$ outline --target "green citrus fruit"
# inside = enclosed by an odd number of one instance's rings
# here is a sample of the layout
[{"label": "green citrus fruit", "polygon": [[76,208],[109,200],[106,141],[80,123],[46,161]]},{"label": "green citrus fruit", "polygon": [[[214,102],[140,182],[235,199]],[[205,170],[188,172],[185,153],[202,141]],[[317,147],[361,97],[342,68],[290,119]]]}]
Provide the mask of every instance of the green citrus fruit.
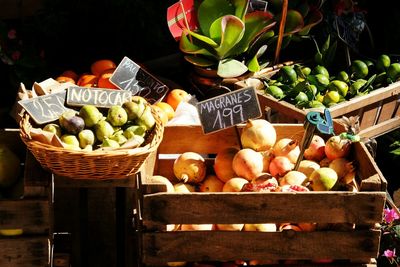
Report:
[{"label": "green citrus fruit", "polygon": [[280,69],[279,73],[282,78],[282,82],[286,84],[291,84],[295,82],[296,82],[297,78],[297,74],[293,67],[289,66],[285,66]]},{"label": "green citrus fruit", "polygon": [[356,79],[365,78],[368,74],[369,71],[366,63],[360,60],[354,60],[351,65],[350,68],[352,73]]},{"label": "green citrus fruit", "polygon": [[311,68],[307,67],[303,67],[302,66],[301,71],[304,75],[304,76],[308,76],[311,72]]},{"label": "green citrus fruit", "polygon": [[386,71],[386,69],[390,66],[391,62],[390,56],[383,54],[379,56],[376,63],[376,66],[379,71],[382,72]]},{"label": "green citrus fruit", "polygon": [[310,108],[324,108],[325,106],[324,104],[319,101],[315,100],[311,101],[309,103]]},{"label": "green citrus fruit", "polygon": [[299,92],[297,96],[295,98],[295,102],[297,103],[301,102],[305,102],[309,100],[307,95],[305,95],[307,94],[303,92]]},{"label": "green citrus fruit", "polygon": [[331,90],[326,93],[323,98],[323,104],[325,105],[329,105],[333,103],[338,103],[340,99],[340,94],[336,91]]},{"label": "green citrus fruit", "polygon": [[307,86],[306,86],[304,91],[306,94],[309,100],[315,99],[314,98],[315,96],[318,92],[318,90],[316,86],[312,84],[311,84]]},{"label": "green citrus fruit", "polygon": [[329,80],[329,73],[327,69],[323,66],[322,65],[318,65],[312,70],[312,74],[316,75],[319,74],[325,75]]},{"label": "green citrus fruit", "polygon": [[324,96],[319,93],[318,93],[315,98],[315,100],[322,103]]},{"label": "green citrus fruit", "polygon": [[350,79],[349,78],[349,74],[348,76],[347,72],[343,71],[340,71],[337,76],[336,79],[344,82],[348,83]]},{"label": "green citrus fruit", "polygon": [[284,97],[284,93],[282,89],[279,87],[274,85],[270,85],[272,86],[269,86],[266,90],[267,93],[278,99],[282,99]]},{"label": "green citrus fruit", "polygon": [[329,89],[327,90],[333,90],[338,91],[340,95],[345,96],[346,96],[349,88],[347,84],[347,83],[344,82],[339,80],[334,80],[330,82],[327,88]]},{"label": "green citrus fruit", "polygon": [[400,63],[393,63],[388,67],[387,72],[388,77],[393,81],[393,82],[397,80],[400,76]]},{"label": "green citrus fruit", "polygon": [[361,87],[365,85],[367,81],[363,79],[359,79],[357,80],[353,83],[350,85],[349,89],[349,93],[352,95],[356,95],[361,88]]}]

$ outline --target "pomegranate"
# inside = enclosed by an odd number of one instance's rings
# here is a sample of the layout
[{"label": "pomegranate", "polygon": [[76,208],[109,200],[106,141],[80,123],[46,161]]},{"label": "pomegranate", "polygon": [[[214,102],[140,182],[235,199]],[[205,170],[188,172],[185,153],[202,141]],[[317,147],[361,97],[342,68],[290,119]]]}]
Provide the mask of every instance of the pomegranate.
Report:
[{"label": "pomegranate", "polygon": [[275,192],[279,186],[277,179],[268,174],[263,174],[255,179],[251,182],[249,182],[243,186],[241,191],[244,192]]},{"label": "pomegranate", "polygon": [[222,192],[222,187],[223,189],[224,183],[215,175],[214,175],[210,174],[212,175],[207,175],[200,187],[200,192]]},{"label": "pomegranate", "polygon": [[331,160],[333,160],[337,158],[343,158],[347,157],[350,152],[351,145],[352,143],[349,139],[341,138],[341,136],[331,136],[327,141],[325,145],[325,151],[326,157],[330,159]]},{"label": "pomegranate", "polygon": [[316,170],[311,174],[310,178],[309,178],[311,182],[311,186],[314,191],[328,191],[332,189],[335,186],[338,179],[337,173],[332,169],[328,167],[323,167],[321,168]]},{"label": "pomegranate", "polygon": [[216,225],[218,230],[229,231],[241,231],[243,229],[244,225],[245,224],[218,224]]},{"label": "pomegranate", "polygon": [[271,175],[277,178],[284,176],[285,174],[294,168],[294,164],[286,157],[280,156],[276,157],[270,162],[269,168],[269,172],[271,173]]},{"label": "pomegranate", "polygon": [[300,153],[300,149],[297,141],[289,138],[282,138],[276,142],[273,148],[273,154],[276,156],[283,156],[287,157],[290,161],[291,162],[295,164]]},{"label": "pomegranate", "polygon": [[231,178],[237,176],[234,171],[232,167],[232,162],[235,155],[239,150],[238,148],[232,147],[228,147],[219,151],[216,156],[214,165],[214,169],[215,173],[219,179],[223,182],[225,182]]},{"label": "pomegranate", "polygon": [[174,161],[173,168],[174,173],[177,179],[185,183],[198,183],[202,182],[206,175],[206,166],[204,158],[200,154],[193,152],[186,152],[182,154]]},{"label": "pomegranate", "polygon": [[299,171],[303,173],[308,177],[310,176],[313,171],[320,168],[320,166],[317,162],[309,160],[302,160],[299,165],[298,170]]},{"label": "pomegranate", "polygon": [[314,135],[311,142],[309,146],[304,152],[304,158],[308,160],[319,161],[321,161],[325,156],[325,142],[323,138],[317,135]]},{"label": "pomegranate", "polygon": [[241,141],[243,148],[250,148],[256,151],[266,151],[273,147],[276,141],[276,131],[272,124],[265,120],[261,119],[257,119],[255,120],[249,120],[243,130],[241,134]]},{"label": "pomegranate", "polygon": [[251,231],[268,232],[274,232],[278,229],[277,228],[275,223],[263,223],[259,224],[245,224],[243,230],[246,231]]},{"label": "pomegranate", "polygon": [[282,177],[279,181],[280,186],[287,185],[301,185],[307,180],[307,176],[303,173],[298,171],[290,171]]},{"label": "pomegranate", "polygon": [[302,229],[300,230],[308,232],[315,231],[316,229],[317,224],[315,223],[297,223],[297,225]]},{"label": "pomegranate", "polygon": [[263,158],[263,172],[268,172],[269,168],[269,165],[271,161],[274,157],[274,154],[273,156],[272,151],[268,150],[270,151],[266,151],[260,152],[262,154]]},{"label": "pomegranate", "polygon": [[240,150],[235,155],[232,162],[232,167],[237,176],[242,177],[250,181],[260,175],[263,171],[263,158],[261,153],[249,148],[245,148]]},{"label": "pomegranate", "polygon": [[225,183],[222,189],[222,192],[239,192],[242,190],[243,186],[249,182],[248,180],[240,177],[235,177],[233,178],[232,178]]},{"label": "pomegranate", "polygon": [[311,191],[306,187],[301,185],[283,185],[283,187],[282,185],[280,189],[281,191],[282,192],[307,192]]},{"label": "pomegranate", "polygon": [[319,163],[320,167],[329,167],[329,165],[331,161],[329,158],[326,157],[322,159]]}]

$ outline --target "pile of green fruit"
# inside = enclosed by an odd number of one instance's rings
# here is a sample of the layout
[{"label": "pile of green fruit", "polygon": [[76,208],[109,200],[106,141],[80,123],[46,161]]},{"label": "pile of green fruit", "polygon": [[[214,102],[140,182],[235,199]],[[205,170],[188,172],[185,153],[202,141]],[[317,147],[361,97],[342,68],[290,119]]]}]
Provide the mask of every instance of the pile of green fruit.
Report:
[{"label": "pile of green fruit", "polygon": [[365,95],[373,90],[384,87],[396,81],[400,78],[400,63],[391,63],[391,58],[386,55],[382,55],[374,62],[367,60],[353,60],[349,68],[339,72],[335,75],[331,75],[328,69],[322,65],[317,65],[313,67],[301,64],[297,64],[290,66],[284,66],[275,74],[270,78],[263,78],[264,89],[266,93],[279,100],[284,100],[295,105],[300,108],[310,108],[329,107],[336,104],[353,98],[357,96]]},{"label": "pile of green fruit", "polygon": [[156,122],[151,110],[151,106],[147,104],[146,100],[140,97],[136,97],[120,106],[118,104],[107,109],[100,109],[93,105],[85,105],[80,108],[79,111],[70,109],[64,112],[59,118],[58,122],[49,123],[44,126],[42,130],[51,132],[57,135],[60,139],[64,147],[69,149],[90,151],[105,148],[128,148],[137,147],[143,144],[146,136],[152,129]]}]

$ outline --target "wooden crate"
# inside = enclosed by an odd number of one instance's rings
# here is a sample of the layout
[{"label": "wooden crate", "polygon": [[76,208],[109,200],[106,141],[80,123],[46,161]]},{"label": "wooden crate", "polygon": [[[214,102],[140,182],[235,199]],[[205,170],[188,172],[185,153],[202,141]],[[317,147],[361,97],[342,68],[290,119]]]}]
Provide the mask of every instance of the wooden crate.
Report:
[{"label": "wooden crate", "polygon": [[[344,116],[348,117],[358,115],[360,118],[360,136],[372,138],[379,136],[400,127],[400,81],[383,88],[377,89],[366,95],[354,98],[348,101],[340,103],[329,108],[332,118],[340,118]],[[262,109],[268,109],[272,114],[270,121],[276,123],[289,123],[304,122],[306,114],[312,110],[324,111],[321,109],[301,109],[292,104],[285,101],[280,101],[264,92],[264,90],[257,90],[259,102]],[[241,82],[236,84],[239,88],[246,87],[245,83]],[[272,75],[272,71],[269,75]]]},{"label": "wooden crate", "polygon": [[21,176],[20,181],[12,189],[13,193],[7,197],[0,199],[0,229],[23,229],[23,234],[16,236],[0,236],[0,266],[5,267],[36,266],[49,266],[51,255],[51,236],[52,226],[51,213],[50,174],[43,170],[40,165],[26,149],[19,137],[19,129],[0,130],[0,143],[8,144],[11,149],[18,155],[22,163],[21,166]]},{"label": "wooden crate", "polygon": [[[139,226],[139,233],[138,237],[142,263],[146,265],[159,265],[171,261],[227,261],[240,259],[277,260],[303,260],[309,264],[311,259],[322,258],[334,259],[349,264],[359,264],[356,266],[375,266],[369,262],[378,256],[381,230],[375,228],[375,223],[381,222],[385,200],[386,181],[363,143],[354,143],[352,154],[358,164],[358,172],[360,193],[338,191],[324,192],[289,193],[276,192],[272,193],[232,193],[228,192],[214,193],[196,193],[184,194],[160,192],[160,185],[147,184],[144,178],[143,195],[139,202],[143,225]],[[229,146],[239,147],[240,126],[205,135],[199,126],[171,126],[165,128],[164,137],[159,149],[159,154],[154,173],[166,176],[171,179],[173,159],[166,157],[165,154],[178,154],[188,151],[192,151],[207,155],[215,155],[219,149]],[[191,231],[165,231],[167,224],[201,224],[262,223],[266,222],[278,223],[289,222],[313,222],[336,226],[329,229],[306,232],[283,231],[279,232]],[[286,124],[275,125],[278,138],[289,137],[300,140],[305,132],[302,125]],[[356,224],[354,229],[347,226]]]}]

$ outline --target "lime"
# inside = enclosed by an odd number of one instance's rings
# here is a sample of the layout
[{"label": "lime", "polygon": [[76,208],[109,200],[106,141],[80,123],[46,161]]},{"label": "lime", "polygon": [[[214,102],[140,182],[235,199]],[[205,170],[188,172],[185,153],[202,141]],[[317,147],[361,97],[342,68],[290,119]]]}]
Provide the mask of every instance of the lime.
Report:
[{"label": "lime", "polygon": [[340,99],[340,96],[338,92],[336,91],[331,90],[326,93],[323,98],[323,104],[328,105],[332,104],[333,103],[338,103]]},{"label": "lime", "polygon": [[343,71],[340,71],[337,76],[336,79],[347,83],[349,82],[349,74],[348,76],[347,72]]},{"label": "lime", "polygon": [[311,72],[311,68],[307,67],[303,67],[302,66],[301,71],[303,74],[303,75],[308,76]]},{"label": "lime", "polygon": [[282,82],[286,84],[291,84],[295,82],[296,82],[297,78],[297,74],[293,67],[291,66],[285,66],[280,69],[279,73],[282,78]]},{"label": "lime", "polygon": [[267,88],[266,87],[266,92],[274,97],[278,99],[282,99],[284,97],[284,93],[282,89],[280,87],[273,85],[272,85]]},{"label": "lime", "polygon": [[334,90],[339,92],[341,96],[346,96],[349,88],[347,84],[347,83],[344,82],[339,80],[334,80],[330,82],[327,88],[329,89],[327,90]]},{"label": "lime", "polygon": [[386,70],[391,64],[391,60],[389,56],[384,54],[383,54],[379,56],[377,60],[376,65],[378,71],[382,72],[386,71]]},{"label": "lime", "polygon": [[325,106],[324,104],[319,101],[315,100],[311,101],[309,103],[310,108],[324,108]]},{"label": "lime", "polygon": [[366,63],[360,60],[354,60],[351,65],[350,67],[352,75],[357,79],[361,78],[365,78],[368,74],[368,67]]},{"label": "lime", "polygon": [[356,95],[361,88],[367,83],[367,81],[363,79],[359,79],[357,80],[353,83],[350,85],[349,90],[350,95],[354,96],[355,95]]},{"label": "lime", "polygon": [[324,96],[319,93],[318,93],[315,98],[315,100],[321,102],[322,103]]},{"label": "lime", "polygon": [[309,100],[310,100],[314,99],[316,94],[317,94],[318,90],[316,86],[312,84],[309,84],[309,85],[305,87],[304,91],[306,94]]},{"label": "lime", "polygon": [[327,69],[323,66],[322,65],[318,65],[312,70],[312,74],[317,75],[317,74],[321,74],[325,75],[329,80],[329,73]]},{"label": "lime", "polygon": [[388,67],[387,72],[388,77],[393,81],[393,82],[397,80],[400,76],[400,63],[393,63]]},{"label": "lime", "polygon": [[305,95],[307,94],[303,92],[299,92],[297,96],[296,95],[295,100],[296,104],[300,102],[305,102],[309,100],[307,95]]},{"label": "lime", "polygon": [[373,70],[374,68],[374,64],[371,60],[365,59],[367,60],[363,60],[364,62],[367,66],[369,70]]}]

